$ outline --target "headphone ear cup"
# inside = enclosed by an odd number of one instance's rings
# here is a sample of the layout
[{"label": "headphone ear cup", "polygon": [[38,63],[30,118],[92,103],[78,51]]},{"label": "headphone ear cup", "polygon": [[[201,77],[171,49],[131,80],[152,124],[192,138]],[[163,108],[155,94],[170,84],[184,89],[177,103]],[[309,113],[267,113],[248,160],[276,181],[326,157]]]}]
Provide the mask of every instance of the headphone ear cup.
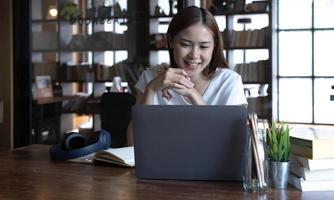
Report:
[{"label": "headphone ear cup", "polygon": [[81,148],[85,146],[86,144],[86,138],[82,135],[78,133],[74,132],[71,132],[66,134],[62,143],[62,149],[65,150],[71,150]]}]

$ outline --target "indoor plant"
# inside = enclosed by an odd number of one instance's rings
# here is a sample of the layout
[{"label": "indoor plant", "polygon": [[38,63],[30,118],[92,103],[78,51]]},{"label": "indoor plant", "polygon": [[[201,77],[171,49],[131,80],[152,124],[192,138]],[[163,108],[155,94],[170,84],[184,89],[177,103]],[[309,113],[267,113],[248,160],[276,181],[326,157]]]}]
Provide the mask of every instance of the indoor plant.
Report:
[{"label": "indoor plant", "polygon": [[266,138],[268,158],[269,160],[269,182],[272,187],[282,189],[286,188],[287,184],[289,169],[289,156],[291,147],[290,142],[290,136],[289,138],[290,129],[287,124],[282,123],[282,124],[278,123],[276,124],[273,120],[270,127],[267,131],[267,138]]}]

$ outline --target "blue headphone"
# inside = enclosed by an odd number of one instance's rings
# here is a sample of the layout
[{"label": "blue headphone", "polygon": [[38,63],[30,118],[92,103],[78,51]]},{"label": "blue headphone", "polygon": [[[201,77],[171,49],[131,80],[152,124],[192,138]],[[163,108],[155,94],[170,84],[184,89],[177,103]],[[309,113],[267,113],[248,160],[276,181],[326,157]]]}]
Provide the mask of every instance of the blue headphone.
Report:
[{"label": "blue headphone", "polygon": [[50,154],[51,160],[65,160],[72,159],[88,155],[89,154],[94,153],[98,151],[104,150],[109,148],[111,143],[111,138],[110,133],[104,130],[101,130],[88,145],[87,143],[87,139],[82,135],[78,133],[72,132],[66,134],[64,139],[63,140],[62,144],[58,144],[51,147],[50,150]]}]

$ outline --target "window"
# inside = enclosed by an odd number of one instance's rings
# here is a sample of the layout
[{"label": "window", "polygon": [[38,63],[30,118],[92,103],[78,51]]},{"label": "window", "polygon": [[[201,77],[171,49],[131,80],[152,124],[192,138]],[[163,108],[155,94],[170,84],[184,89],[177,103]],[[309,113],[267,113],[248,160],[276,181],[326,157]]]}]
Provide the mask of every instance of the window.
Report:
[{"label": "window", "polygon": [[280,0],[276,2],[278,7],[277,52],[277,89],[278,93],[277,104],[278,121],[302,123],[321,124],[334,124],[334,101],[330,101],[330,95],[333,94],[332,86],[334,85],[334,65],[332,60],[334,43],[334,0]]}]

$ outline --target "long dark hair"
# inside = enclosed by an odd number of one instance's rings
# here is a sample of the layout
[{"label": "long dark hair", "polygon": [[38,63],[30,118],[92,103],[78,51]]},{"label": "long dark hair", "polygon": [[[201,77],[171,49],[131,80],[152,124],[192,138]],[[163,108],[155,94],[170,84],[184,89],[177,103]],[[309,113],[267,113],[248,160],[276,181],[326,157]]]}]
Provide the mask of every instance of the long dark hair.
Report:
[{"label": "long dark hair", "polygon": [[[204,70],[204,74],[208,76],[212,75],[215,71],[217,67],[228,68],[226,60],[223,53],[223,42],[221,34],[219,28],[215,19],[213,15],[208,11],[202,8],[194,6],[191,6],[184,8],[174,16],[169,25],[167,32],[167,37],[168,41],[172,41],[177,34],[184,29],[194,24],[199,23],[203,24],[213,32],[214,36],[214,47],[213,51],[212,58],[209,64]],[[171,67],[177,67],[173,56],[173,50],[170,45],[167,41]]]}]

